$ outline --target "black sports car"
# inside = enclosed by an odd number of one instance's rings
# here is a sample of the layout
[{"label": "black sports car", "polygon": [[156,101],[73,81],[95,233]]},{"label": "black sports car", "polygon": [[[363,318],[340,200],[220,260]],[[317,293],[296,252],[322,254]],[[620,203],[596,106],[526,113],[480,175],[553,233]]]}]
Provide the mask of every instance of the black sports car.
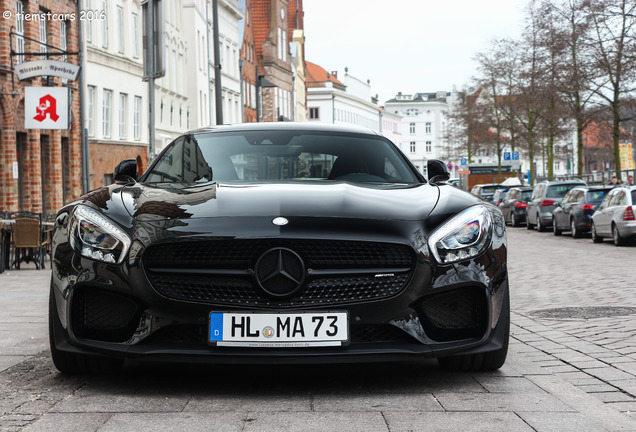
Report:
[{"label": "black sports car", "polygon": [[50,301],[50,342],[54,365],[64,373],[97,372],[118,369],[126,358],[166,361],[243,363],[346,362],[437,357],[441,366],[453,370],[490,370],[502,367],[507,354],[510,321],[505,224],[500,211],[483,200],[444,183],[449,173],[443,161],[428,161],[428,182],[387,138],[368,130],[311,124],[260,123],[209,128],[186,133],[169,144],[137,181],[135,160],[122,161],[113,173],[117,183],[89,193],[58,211],[53,239],[53,266]]}]

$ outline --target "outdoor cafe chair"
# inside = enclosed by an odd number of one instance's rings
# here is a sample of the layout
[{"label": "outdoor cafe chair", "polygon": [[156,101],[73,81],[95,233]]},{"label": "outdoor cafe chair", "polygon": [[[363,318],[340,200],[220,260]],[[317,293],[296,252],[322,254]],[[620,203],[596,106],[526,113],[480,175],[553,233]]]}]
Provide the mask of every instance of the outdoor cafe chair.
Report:
[{"label": "outdoor cafe chair", "polygon": [[34,212],[16,212],[11,217],[15,222],[12,227],[13,228],[12,239],[12,266],[19,269],[22,261],[33,261],[38,269],[44,268],[44,263],[46,248],[49,242],[48,236],[43,236],[42,225],[42,215]]}]

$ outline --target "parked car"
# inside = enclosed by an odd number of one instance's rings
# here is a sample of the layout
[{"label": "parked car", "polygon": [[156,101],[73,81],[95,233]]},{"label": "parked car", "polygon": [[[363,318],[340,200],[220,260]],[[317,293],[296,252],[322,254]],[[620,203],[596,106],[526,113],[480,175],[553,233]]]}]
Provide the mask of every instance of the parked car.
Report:
[{"label": "parked car", "polygon": [[533,187],[512,187],[507,193],[503,201],[499,206],[499,207],[502,212],[505,222],[510,224],[512,227],[516,227],[526,222],[526,211],[528,203],[532,195]]},{"label": "parked car", "polygon": [[494,196],[495,191],[501,188],[505,188],[506,187],[496,183],[490,183],[488,184],[477,184],[471,189],[471,193],[487,201],[492,202],[493,194]]},{"label": "parked car", "polygon": [[541,182],[535,186],[532,196],[527,208],[527,229],[530,230],[537,226],[538,231],[545,231],[552,226],[553,211],[570,189],[579,186],[586,186],[587,184],[581,180],[571,180],[569,181],[545,181]]},{"label": "parked car", "polygon": [[427,161],[428,182],[393,143],[369,129],[320,124],[279,122],[229,125],[194,130],[177,138],[159,154],[138,181],[136,160],[124,160],[113,171],[116,183],[91,192],[59,210],[55,222],[49,320],[51,357],[58,370],[72,374],[118,369],[126,358],[205,363],[283,363],[381,361],[437,357],[441,367],[452,370],[492,370],[503,366],[508,348],[510,321],[506,234],[500,209],[445,183],[450,173],[444,161]]},{"label": "parked car", "polygon": [[497,189],[494,194],[492,201],[494,205],[499,206],[503,201],[505,197],[505,194],[509,191],[509,187],[504,187]]},{"label": "parked car", "polygon": [[567,193],[561,203],[557,205],[553,213],[553,233],[558,236],[564,231],[570,231],[573,238],[578,238],[585,233],[589,232],[591,225],[591,218],[596,209],[601,203],[607,194],[612,188],[612,186],[594,186],[586,187],[580,186],[572,189]]},{"label": "parked car", "polygon": [[632,240],[636,237],[636,186],[632,185],[631,186],[617,187],[611,190],[607,195],[592,217],[592,238],[595,243],[602,242],[604,238],[608,237],[612,238],[616,246],[623,246],[627,241]]},{"label": "parked car", "polygon": [[455,178],[453,179],[449,179],[446,183],[455,187],[460,187],[460,180],[459,178]]}]

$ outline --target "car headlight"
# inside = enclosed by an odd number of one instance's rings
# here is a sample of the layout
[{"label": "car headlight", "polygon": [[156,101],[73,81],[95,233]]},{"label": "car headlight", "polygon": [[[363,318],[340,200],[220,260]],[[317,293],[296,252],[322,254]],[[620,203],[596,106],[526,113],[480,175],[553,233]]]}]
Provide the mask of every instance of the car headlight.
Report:
[{"label": "car headlight", "polygon": [[477,256],[486,248],[490,241],[492,221],[489,211],[483,206],[478,205],[469,208],[456,215],[435,230],[428,239],[429,248],[438,262],[442,264],[448,264],[457,262]]},{"label": "car headlight", "polygon": [[85,257],[104,262],[120,264],[124,259],[131,244],[131,239],[125,232],[114,223],[98,212],[88,207],[82,206],[77,206],[73,213],[71,227],[69,234],[69,242],[76,252]]}]

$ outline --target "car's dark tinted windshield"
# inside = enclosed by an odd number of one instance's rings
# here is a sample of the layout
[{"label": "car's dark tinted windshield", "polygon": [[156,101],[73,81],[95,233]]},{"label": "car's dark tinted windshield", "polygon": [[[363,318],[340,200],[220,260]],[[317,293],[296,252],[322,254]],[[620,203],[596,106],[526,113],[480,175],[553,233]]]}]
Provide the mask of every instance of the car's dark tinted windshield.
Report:
[{"label": "car's dark tinted windshield", "polygon": [[558,185],[548,185],[546,193],[546,198],[563,198],[567,193],[570,190],[577,186],[580,186],[580,184],[562,184]]},{"label": "car's dark tinted windshield", "polygon": [[479,193],[481,195],[492,195],[500,188],[497,186],[485,186],[483,187],[482,187]]},{"label": "car's dark tinted windshield", "polygon": [[380,137],[353,134],[321,133],[301,131],[249,131],[230,133],[209,133],[177,138],[144,176],[143,181],[155,183],[192,183],[213,181],[234,182],[322,181],[326,180],[359,182],[414,183],[419,181],[399,152],[387,141]]},{"label": "car's dark tinted windshield", "polygon": [[605,197],[609,191],[609,189],[607,190],[596,190],[588,191],[586,198],[586,203],[600,204]]},{"label": "car's dark tinted windshield", "polygon": [[529,201],[531,198],[533,191],[531,190],[523,190],[525,191],[521,191],[521,196],[520,194],[519,200],[524,201]]}]

